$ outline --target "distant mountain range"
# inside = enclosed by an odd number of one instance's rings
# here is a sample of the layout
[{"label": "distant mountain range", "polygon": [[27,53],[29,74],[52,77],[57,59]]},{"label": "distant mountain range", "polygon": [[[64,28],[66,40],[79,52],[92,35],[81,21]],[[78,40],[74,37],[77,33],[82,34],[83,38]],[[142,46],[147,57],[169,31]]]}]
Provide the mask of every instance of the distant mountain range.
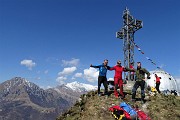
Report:
[{"label": "distant mountain range", "polygon": [[0,120],[52,120],[54,119],[68,109],[77,101],[80,96],[80,95],[92,90],[96,90],[97,88],[96,86],[75,82],[70,83],[45,90],[41,88],[35,84],[23,78],[19,77],[15,77],[15,78],[6,81],[0,84]]}]

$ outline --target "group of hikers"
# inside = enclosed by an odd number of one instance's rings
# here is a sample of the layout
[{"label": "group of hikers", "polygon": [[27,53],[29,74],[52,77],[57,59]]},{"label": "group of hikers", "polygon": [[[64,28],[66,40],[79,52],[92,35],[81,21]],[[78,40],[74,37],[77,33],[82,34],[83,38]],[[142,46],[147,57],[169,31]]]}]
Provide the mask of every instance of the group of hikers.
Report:
[{"label": "group of hikers", "polygon": [[[150,79],[150,74],[146,69],[141,67],[141,62],[137,62],[137,67],[135,70],[134,68],[130,66],[129,68],[127,67],[123,67],[120,60],[118,60],[116,65],[113,67],[108,66],[108,61],[106,58],[103,63],[100,65],[92,65],[91,63],[90,67],[97,68],[99,68],[98,85],[98,95],[101,96],[100,88],[102,83],[103,83],[105,90],[104,89],[104,94],[107,98],[108,96],[108,84],[106,74],[107,74],[107,70],[115,70],[114,81],[114,94],[116,98],[122,97],[120,98],[123,99],[125,98],[125,96],[123,92],[123,84],[122,73],[125,72],[129,71],[135,73],[136,75],[136,80],[134,85],[132,89],[132,101],[134,102],[136,101],[135,96],[136,98],[136,92],[139,87],[141,88],[141,100],[144,104],[145,100],[145,74],[147,74],[147,79]],[[157,88],[156,88],[159,93],[160,93],[159,88],[160,83],[160,78],[156,75],[154,76],[157,78],[158,78],[156,82],[158,82],[159,84],[156,85]],[[117,92],[118,87],[120,89],[120,93]]]}]

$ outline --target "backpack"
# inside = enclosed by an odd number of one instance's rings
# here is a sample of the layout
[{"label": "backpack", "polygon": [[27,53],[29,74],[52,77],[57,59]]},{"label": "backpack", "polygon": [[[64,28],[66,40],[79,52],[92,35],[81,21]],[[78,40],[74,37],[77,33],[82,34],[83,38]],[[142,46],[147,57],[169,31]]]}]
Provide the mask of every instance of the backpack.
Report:
[{"label": "backpack", "polygon": [[124,102],[121,102],[120,105],[120,107],[124,109],[127,113],[129,113],[131,119],[137,119],[137,112],[128,104]]},{"label": "backpack", "polygon": [[137,109],[136,110],[139,120],[151,120],[151,119],[144,111]]},{"label": "backpack", "polygon": [[114,119],[121,120],[131,120],[130,114],[126,112],[126,111],[119,106],[113,106],[108,109],[112,112],[112,115],[116,118]]},{"label": "backpack", "polygon": [[114,110],[112,113],[112,115],[116,118],[114,119],[121,120],[127,120],[124,114],[124,111],[122,110]]}]

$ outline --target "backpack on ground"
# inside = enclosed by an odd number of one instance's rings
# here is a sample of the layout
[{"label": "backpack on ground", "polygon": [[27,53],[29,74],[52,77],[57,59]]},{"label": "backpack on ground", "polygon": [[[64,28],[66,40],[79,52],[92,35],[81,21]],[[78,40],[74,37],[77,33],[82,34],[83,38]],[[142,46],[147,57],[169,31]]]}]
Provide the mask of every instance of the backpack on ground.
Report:
[{"label": "backpack on ground", "polygon": [[135,109],[137,113],[139,120],[151,120],[151,118],[143,111],[139,109]]},{"label": "backpack on ground", "polygon": [[116,118],[114,119],[121,120],[131,120],[130,114],[126,112],[126,111],[119,106],[113,106],[108,109],[112,112],[112,115]]},{"label": "backpack on ground", "polygon": [[134,120],[135,119],[137,119],[137,112],[128,104],[124,102],[121,102],[120,105],[120,107],[124,109],[128,114],[129,112],[130,118]]},{"label": "backpack on ground", "polygon": [[122,110],[114,110],[112,113],[112,115],[116,118],[114,119],[121,120],[127,120],[124,114],[124,111]]}]

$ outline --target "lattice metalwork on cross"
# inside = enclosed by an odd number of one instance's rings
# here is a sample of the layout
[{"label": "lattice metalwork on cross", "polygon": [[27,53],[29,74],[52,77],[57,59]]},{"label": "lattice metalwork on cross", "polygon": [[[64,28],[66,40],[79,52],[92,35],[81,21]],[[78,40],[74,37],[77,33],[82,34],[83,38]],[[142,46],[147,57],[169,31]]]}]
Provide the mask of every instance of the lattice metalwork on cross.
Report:
[{"label": "lattice metalwork on cross", "polygon": [[[134,33],[138,30],[142,28],[143,24],[144,23],[140,20],[134,19],[132,15],[131,15],[129,10],[126,8],[123,12],[123,27],[117,32],[116,33],[116,37],[120,39],[123,39],[123,43],[124,59],[124,66],[126,67],[130,67],[130,64],[133,63],[134,63],[134,43],[133,45],[134,39]],[[124,73],[124,78],[126,79],[130,79],[130,72],[126,73]]]}]

